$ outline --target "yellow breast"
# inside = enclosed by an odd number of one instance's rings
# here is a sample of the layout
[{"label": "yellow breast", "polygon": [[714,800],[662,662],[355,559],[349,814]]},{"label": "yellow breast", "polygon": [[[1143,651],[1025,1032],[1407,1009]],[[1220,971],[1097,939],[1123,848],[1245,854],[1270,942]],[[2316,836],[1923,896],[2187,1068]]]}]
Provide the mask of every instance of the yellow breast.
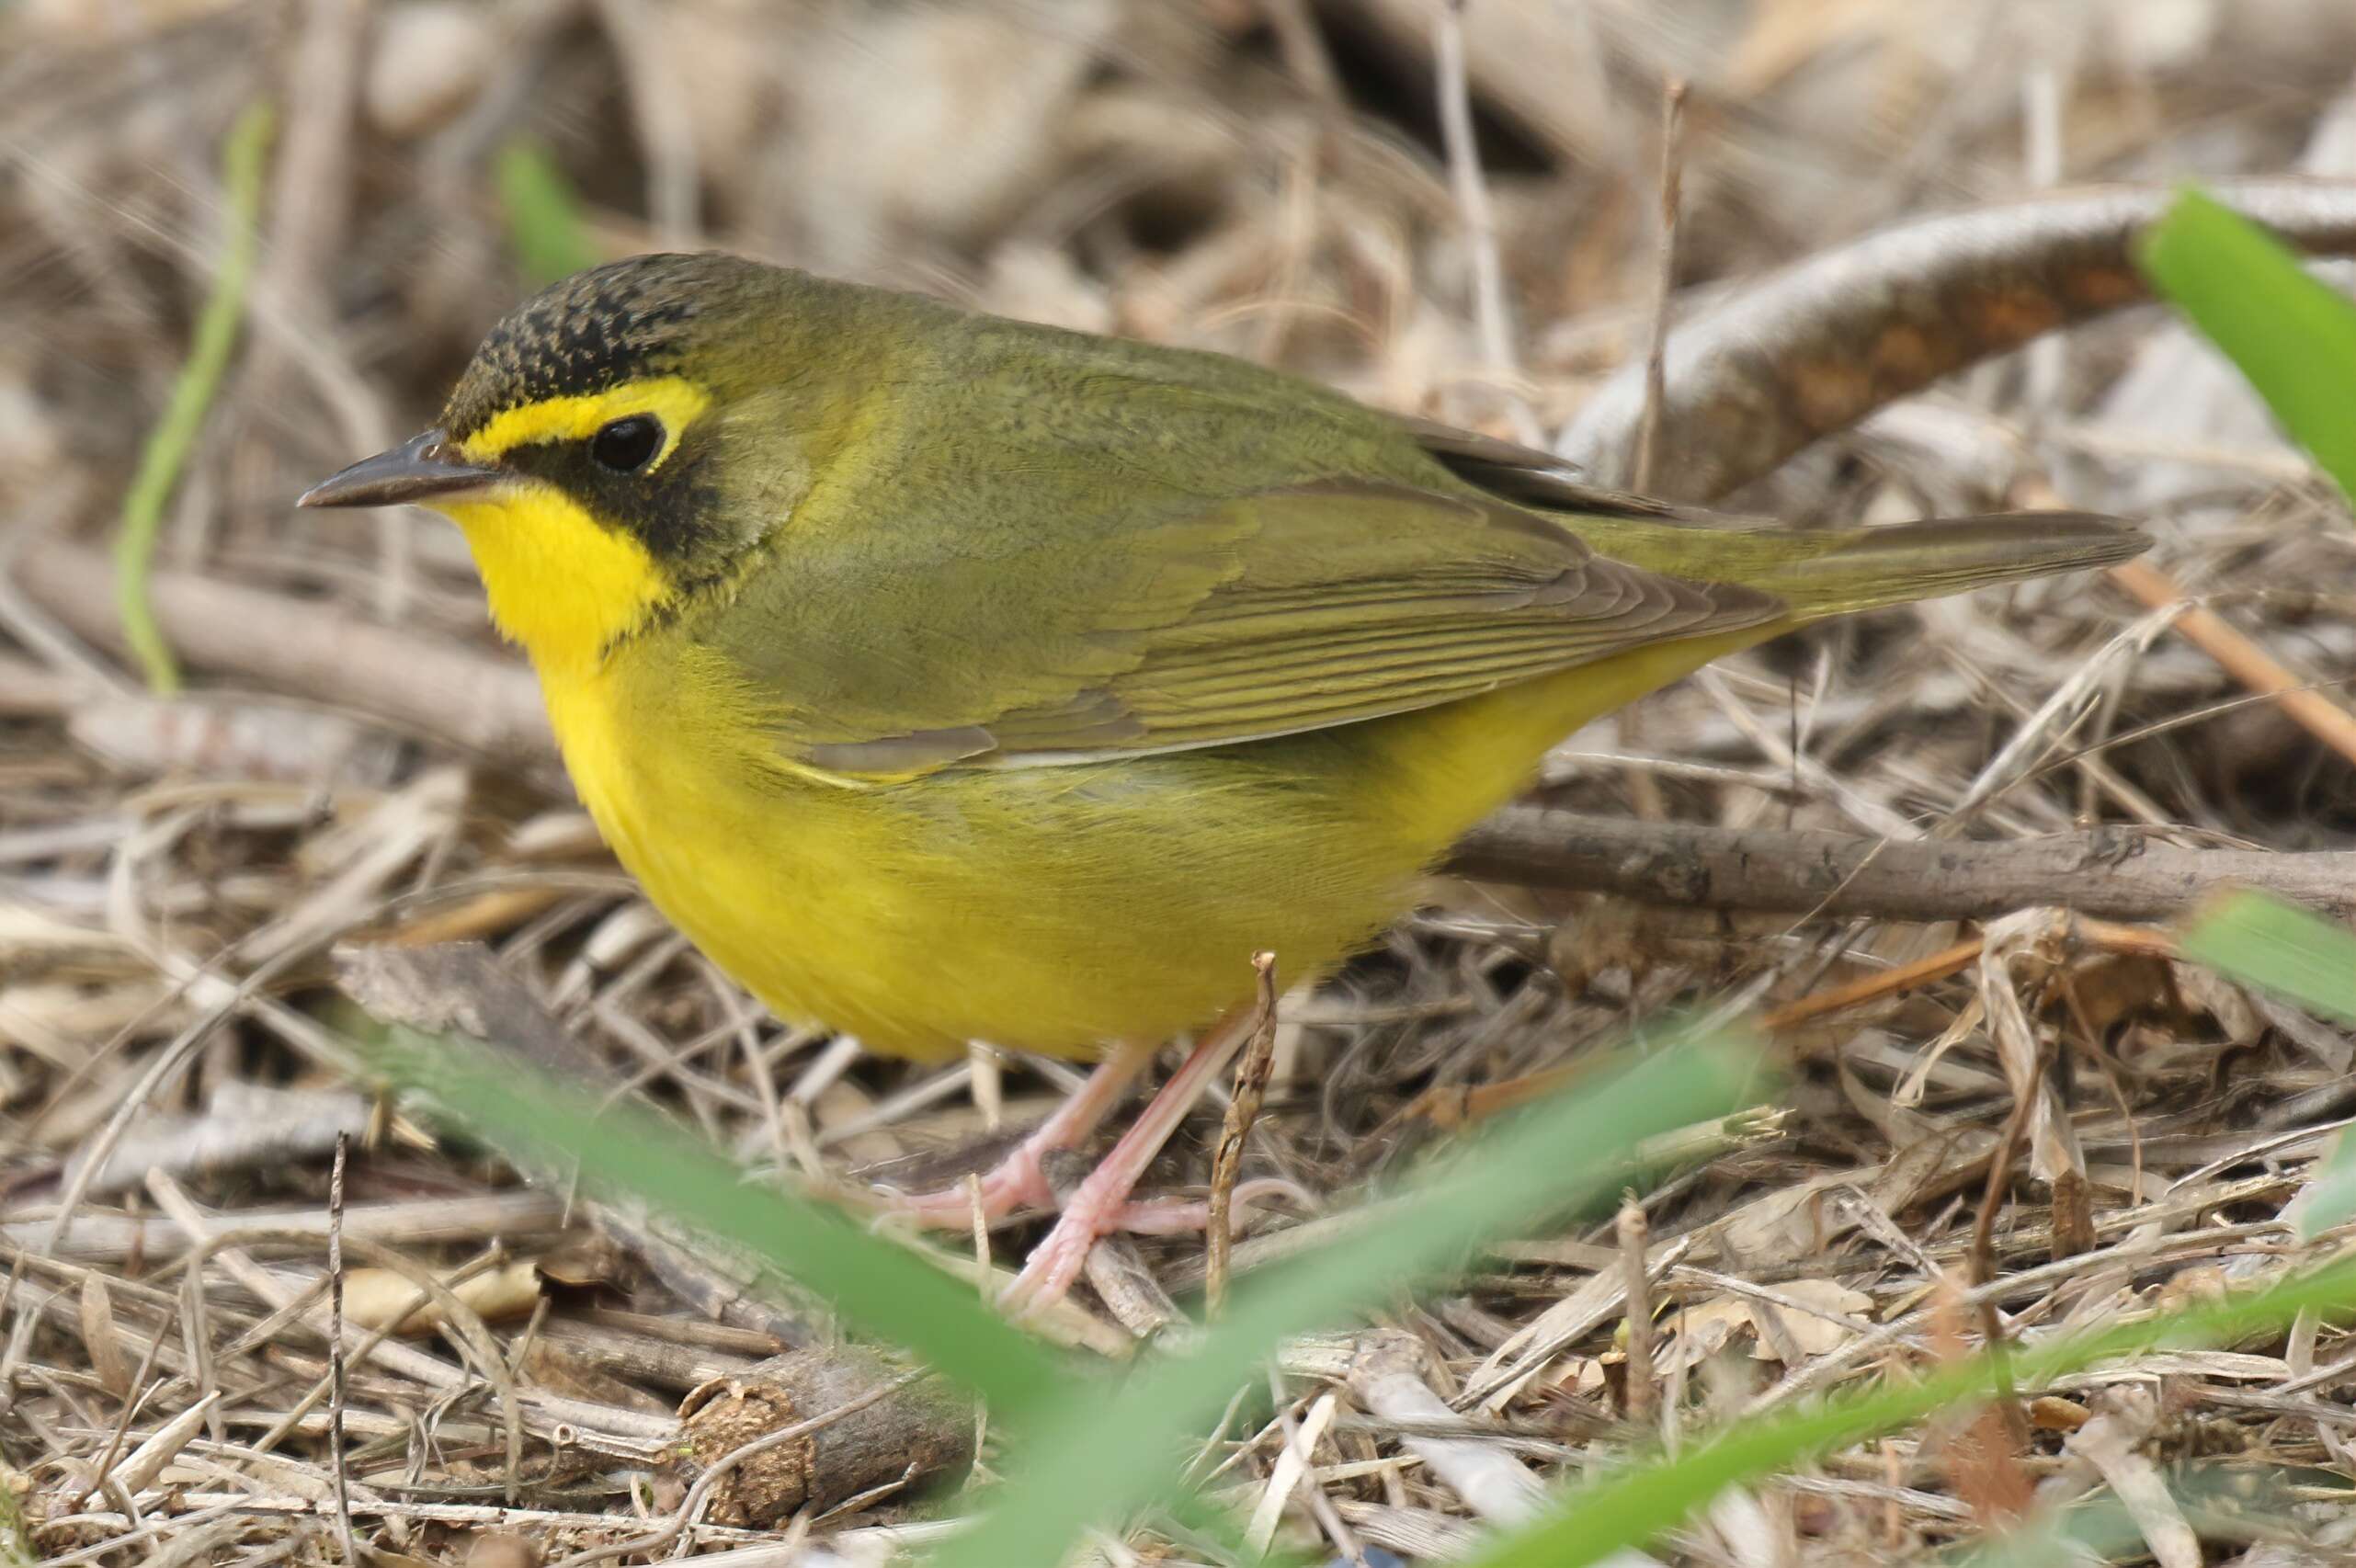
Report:
[{"label": "yellow breast", "polygon": [[707,955],[787,1018],[827,1022],[832,988],[821,983],[843,915],[837,903],[846,850],[856,852],[844,821],[757,760],[761,741],[711,682],[695,679],[660,647],[632,647],[588,672],[541,675],[551,717],[575,786],[609,846],[657,904]]},{"label": "yellow breast", "polygon": [[655,636],[588,675],[542,675],[549,706],[574,782],[607,840],[656,904],[709,956],[784,1018],[832,1025],[886,1052],[937,1059],[976,1039],[1066,1055],[1091,1055],[1121,1040],[1156,1040],[1203,1024],[1249,992],[1249,953],[1274,945],[1299,974],[1339,956],[1394,914],[1429,848],[1381,822],[1352,820],[1346,790],[1322,801],[1312,791],[1354,773],[1347,756],[1272,752],[1266,767],[1209,753],[1076,767],[955,772],[868,788],[823,784],[765,756],[766,742],[717,683],[697,678],[682,640]]},{"label": "yellow breast", "polygon": [[937,1059],[974,1039],[1073,1056],[1197,1028],[1248,994],[1250,953],[1272,948],[1287,977],[1311,976],[1370,937],[1410,900],[1418,873],[1470,824],[1516,790],[1554,738],[1724,649],[1702,645],[1611,661],[1462,704],[1276,741],[1064,767],[949,770],[901,783],[859,787],[820,782],[778,760],[760,728],[685,636],[659,632],[637,640],[591,673],[542,673],[551,711],[577,789],[611,846],[660,908],[715,961],[785,1018],[832,1025],[886,1052]]}]

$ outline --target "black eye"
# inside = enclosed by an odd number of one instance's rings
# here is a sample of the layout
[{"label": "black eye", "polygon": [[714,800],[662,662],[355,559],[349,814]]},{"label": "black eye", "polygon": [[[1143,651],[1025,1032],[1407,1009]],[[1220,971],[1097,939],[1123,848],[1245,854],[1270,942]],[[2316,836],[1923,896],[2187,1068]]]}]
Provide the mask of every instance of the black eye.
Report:
[{"label": "black eye", "polygon": [[652,460],[663,446],[665,434],[662,423],[652,415],[637,415],[613,420],[600,428],[590,441],[590,456],[599,466],[618,473],[635,473]]}]

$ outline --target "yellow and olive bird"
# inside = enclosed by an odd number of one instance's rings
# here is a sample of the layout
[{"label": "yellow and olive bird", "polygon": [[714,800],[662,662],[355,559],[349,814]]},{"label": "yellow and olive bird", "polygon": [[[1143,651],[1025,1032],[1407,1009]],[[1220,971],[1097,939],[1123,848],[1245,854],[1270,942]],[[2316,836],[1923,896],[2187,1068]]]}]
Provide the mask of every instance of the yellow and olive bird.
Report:
[{"label": "yellow and olive bird", "polygon": [[[452,517],[469,540],[496,625],[531,658],[572,778],[608,842],[657,905],[715,961],[784,1017],[829,1025],[883,1052],[936,1060],[976,1040],[1107,1062],[991,1186],[1002,1204],[1043,1198],[1034,1153],[1087,1131],[1166,1039],[1235,1016],[1259,949],[1311,977],[1364,944],[1411,901],[1420,875],[1473,824],[1526,787],[1546,749],[1584,724],[1719,657],[1822,618],[2123,560],[2145,540],[2104,519],[2053,513],[1805,531],[1713,517],[1577,484],[1544,454],[1376,411],[1317,385],[1226,357],[1049,329],[716,254],[644,256],[583,272],[524,303],[495,326],[449,399],[439,426],[327,480],[302,498],[313,506],[422,503]],[[1058,1290],[1236,1030],[1213,1029],[1161,1101],[1069,1206],[1023,1288]]]}]

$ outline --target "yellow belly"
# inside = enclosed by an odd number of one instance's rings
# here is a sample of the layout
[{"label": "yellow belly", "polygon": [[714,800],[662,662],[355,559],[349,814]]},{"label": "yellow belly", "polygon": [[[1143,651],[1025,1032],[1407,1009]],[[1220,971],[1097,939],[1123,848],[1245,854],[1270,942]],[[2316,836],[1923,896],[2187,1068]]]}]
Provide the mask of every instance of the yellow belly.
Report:
[{"label": "yellow belly", "polygon": [[1288,981],[1321,972],[1380,930],[1411,899],[1417,878],[1471,824],[1520,790],[1547,746],[1585,722],[1760,634],[1651,649],[1443,708],[1271,742],[1072,767],[947,771],[902,783],[844,789],[784,768],[722,693],[660,636],[635,642],[592,675],[542,682],[575,785],[609,843],[654,902],[706,954],[785,1018],[831,1025],[892,1053],[938,1058],[973,1039],[1067,1055],[1093,1054],[1117,1040],[1154,1040],[1201,1024],[1249,994],[1251,952],[1272,949]]}]

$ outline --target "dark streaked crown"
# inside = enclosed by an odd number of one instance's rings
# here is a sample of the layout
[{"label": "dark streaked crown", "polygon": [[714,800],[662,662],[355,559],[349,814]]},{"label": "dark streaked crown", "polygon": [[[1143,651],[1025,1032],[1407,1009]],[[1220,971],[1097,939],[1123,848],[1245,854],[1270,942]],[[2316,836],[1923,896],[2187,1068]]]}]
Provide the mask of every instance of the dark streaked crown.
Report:
[{"label": "dark streaked crown", "polygon": [[752,264],[716,253],[645,255],[598,267],[558,282],[515,308],[494,326],[450,397],[441,420],[443,428],[461,441],[505,410],[555,397],[595,392],[621,382],[676,371],[686,346],[686,327],[712,290],[735,281]]}]

